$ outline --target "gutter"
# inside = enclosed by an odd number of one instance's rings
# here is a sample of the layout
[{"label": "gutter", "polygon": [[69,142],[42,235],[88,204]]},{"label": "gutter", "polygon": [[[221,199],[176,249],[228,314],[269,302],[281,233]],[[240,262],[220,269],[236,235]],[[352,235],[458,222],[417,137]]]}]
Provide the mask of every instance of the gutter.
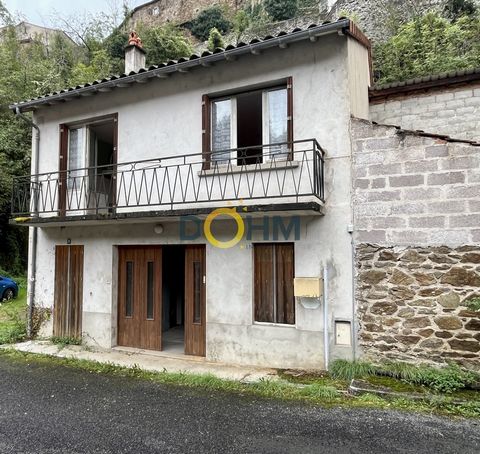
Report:
[{"label": "gutter", "polygon": [[11,105],[8,107],[15,112],[17,108],[24,112],[34,110],[37,106],[57,104],[57,103],[101,92],[107,92],[114,88],[124,88],[135,82],[143,83],[152,78],[166,78],[177,72],[187,72],[196,67],[203,66],[207,67],[221,61],[231,61],[243,55],[250,54],[259,55],[265,50],[277,47],[286,48],[290,44],[307,40],[315,42],[319,37],[335,33],[350,36],[354,39],[362,41],[359,37],[359,33],[352,33],[353,28],[353,23],[348,19],[343,19],[335,22],[313,27],[304,30],[287,33],[279,36],[261,40],[254,40],[249,43],[238,46],[227,46],[226,50],[213,53],[209,52],[200,56],[192,56],[188,59],[180,59],[176,62],[170,62],[154,69],[143,69],[134,74],[119,76],[114,76],[108,80],[69,90],[24,102]]},{"label": "gutter", "polygon": [[[33,328],[33,317],[35,297],[36,287],[36,268],[38,233],[38,227],[32,227],[31,259],[30,280],[30,286],[28,300],[27,325],[27,337],[31,339]],[[20,107],[15,107],[15,115],[20,118],[34,128],[35,130],[32,154],[34,165],[34,171],[33,180],[35,187],[38,180],[39,156],[40,134],[40,129],[32,120],[20,112]],[[34,196],[33,212],[35,217],[37,216],[38,210],[38,198]]]}]

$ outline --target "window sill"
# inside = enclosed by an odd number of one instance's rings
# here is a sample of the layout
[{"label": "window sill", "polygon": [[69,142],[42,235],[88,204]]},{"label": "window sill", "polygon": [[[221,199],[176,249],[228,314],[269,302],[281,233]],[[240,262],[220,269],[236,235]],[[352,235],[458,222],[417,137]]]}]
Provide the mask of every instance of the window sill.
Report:
[{"label": "window sill", "polygon": [[276,161],[274,164],[272,161],[260,164],[252,164],[244,166],[232,165],[233,166],[223,165],[219,165],[214,169],[207,169],[198,171],[198,177],[205,177],[217,175],[227,175],[245,173],[249,173],[261,171],[278,170],[286,169],[295,168],[299,167],[299,161],[283,160],[285,161]]},{"label": "window sill", "polygon": [[281,327],[286,328],[291,328],[296,329],[296,324],[285,324],[269,322],[259,322],[255,321],[254,320],[253,325],[258,326]]}]

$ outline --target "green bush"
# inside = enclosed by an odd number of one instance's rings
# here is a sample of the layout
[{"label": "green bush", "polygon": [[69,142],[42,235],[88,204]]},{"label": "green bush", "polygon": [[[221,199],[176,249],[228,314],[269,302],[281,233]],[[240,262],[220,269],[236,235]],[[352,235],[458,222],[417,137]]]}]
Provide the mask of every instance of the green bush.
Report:
[{"label": "green bush", "polygon": [[264,5],[265,10],[272,20],[276,21],[280,21],[289,19],[293,18],[296,14],[298,10],[298,0],[265,0]]},{"label": "green bush", "polygon": [[413,385],[419,385],[427,387],[437,392],[444,393],[451,393],[469,387],[478,380],[477,374],[462,369],[457,365],[451,364],[446,367],[440,368],[422,365],[418,366],[405,363],[398,362],[396,363],[385,363],[379,366],[376,373],[380,375],[384,375],[399,379]]},{"label": "green bush", "polygon": [[473,384],[476,380],[476,375],[471,372],[465,371],[461,369],[456,365],[449,365],[448,367],[440,369],[429,368],[424,372],[423,384],[437,392],[444,393],[451,393],[461,389],[463,389]]},{"label": "green bush", "polygon": [[213,6],[204,10],[193,20],[188,25],[188,27],[194,36],[201,41],[205,41],[208,39],[211,29],[215,28],[222,34],[228,33],[231,28],[231,23],[225,16],[222,9],[218,6]]},{"label": "green bush", "polygon": [[139,35],[141,36],[144,47],[147,52],[147,65],[158,64],[170,60],[175,60],[181,57],[189,56],[194,52],[190,42],[180,29],[172,25],[156,27],[148,27],[144,25],[139,25]]},{"label": "green bush", "polygon": [[218,30],[219,29],[213,28],[212,28],[209,35],[208,42],[208,49],[213,52],[216,48],[222,48],[225,46],[224,43],[222,36]]},{"label": "green bush", "polygon": [[8,344],[20,342],[26,339],[26,325],[25,321],[17,320],[8,326],[0,329],[0,344]]},{"label": "green bush", "polygon": [[480,20],[479,15],[461,17],[456,22],[451,22],[438,14],[430,12],[402,26],[397,34],[384,43],[378,44],[374,47],[374,66],[375,74],[378,84],[405,80],[431,74],[437,74],[448,71],[469,68],[474,68],[480,66]]},{"label": "green bush", "polygon": [[331,376],[336,379],[349,380],[356,378],[364,378],[370,376],[385,376],[400,380],[412,385],[424,386],[436,392],[443,393],[451,393],[469,387],[480,380],[479,376],[473,372],[461,369],[458,365],[451,364],[446,367],[440,368],[424,365],[416,365],[400,362],[386,362],[379,365],[374,365],[368,362],[358,361],[337,360],[332,363],[329,371]]},{"label": "green bush", "polygon": [[465,304],[466,307],[470,310],[476,312],[480,312],[480,297],[476,297],[469,299]]}]

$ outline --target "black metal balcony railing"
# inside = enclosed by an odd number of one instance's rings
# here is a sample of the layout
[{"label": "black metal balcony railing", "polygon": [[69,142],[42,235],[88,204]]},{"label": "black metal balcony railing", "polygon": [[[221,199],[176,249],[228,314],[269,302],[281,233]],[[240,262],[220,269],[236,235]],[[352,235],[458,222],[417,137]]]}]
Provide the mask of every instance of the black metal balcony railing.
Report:
[{"label": "black metal balcony railing", "polygon": [[224,202],[275,199],[296,202],[309,196],[318,201],[324,202],[324,151],[315,139],[283,143],[211,152],[206,161],[204,153],[165,157],[104,166],[90,167],[14,178],[12,197],[12,217],[45,215],[49,213],[53,216],[71,216],[77,214],[106,214],[121,213],[155,207],[166,209],[185,208],[188,203],[193,207],[211,202]]}]

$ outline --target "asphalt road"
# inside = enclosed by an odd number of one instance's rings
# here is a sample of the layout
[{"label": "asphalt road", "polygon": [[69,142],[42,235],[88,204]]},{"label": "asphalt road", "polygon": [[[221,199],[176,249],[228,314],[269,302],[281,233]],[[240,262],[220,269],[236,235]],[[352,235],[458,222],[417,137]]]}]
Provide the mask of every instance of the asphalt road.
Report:
[{"label": "asphalt road", "polygon": [[391,412],[351,409],[326,409],[305,405],[228,395],[154,384],[147,381],[93,374],[83,371],[64,367],[22,363],[0,357],[0,453],[180,453],[434,453],[480,453],[480,425],[478,421],[456,420]]}]

